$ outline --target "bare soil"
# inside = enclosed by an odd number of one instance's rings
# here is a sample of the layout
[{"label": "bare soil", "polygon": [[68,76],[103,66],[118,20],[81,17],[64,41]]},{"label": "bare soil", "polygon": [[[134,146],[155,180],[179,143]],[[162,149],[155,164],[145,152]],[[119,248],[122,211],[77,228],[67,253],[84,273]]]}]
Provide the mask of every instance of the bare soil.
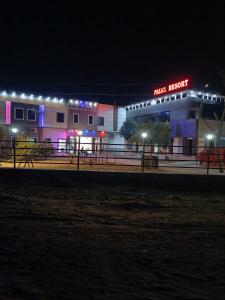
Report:
[{"label": "bare soil", "polygon": [[53,187],[38,187],[37,182],[30,186],[0,185],[0,300],[25,299],[157,299],[199,299],[224,299],[224,269],[225,247],[224,222],[224,195],[217,193],[167,192],[138,187],[105,186],[81,184],[75,188]]}]

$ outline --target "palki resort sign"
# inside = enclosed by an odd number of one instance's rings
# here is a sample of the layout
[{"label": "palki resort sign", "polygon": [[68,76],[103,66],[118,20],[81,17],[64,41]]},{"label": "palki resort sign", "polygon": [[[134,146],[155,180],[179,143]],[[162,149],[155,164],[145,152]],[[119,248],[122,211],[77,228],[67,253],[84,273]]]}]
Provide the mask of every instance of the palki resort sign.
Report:
[{"label": "palki resort sign", "polygon": [[186,87],[188,87],[189,83],[189,79],[187,79],[171,84],[167,85],[157,89],[154,89],[154,95],[159,95],[176,90]]}]

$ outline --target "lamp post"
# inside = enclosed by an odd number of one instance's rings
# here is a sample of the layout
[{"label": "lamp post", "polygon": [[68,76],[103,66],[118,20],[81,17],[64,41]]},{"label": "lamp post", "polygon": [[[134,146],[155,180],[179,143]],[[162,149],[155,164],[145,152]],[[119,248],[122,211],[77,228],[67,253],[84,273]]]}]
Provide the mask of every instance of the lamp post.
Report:
[{"label": "lamp post", "polygon": [[207,133],[206,138],[208,141],[207,156],[207,175],[209,175],[210,161],[210,155],[212,144],[213,136],[212,134],[208,134]]},{"label": "lamp post", "polygon": [[12,140],[13,156],[13,163],[15,169],[16,167],[16,134],[18,133],[18,129],[16,128],[12,128],[11,131],[13,135],[12,136]]},{"label": "lamp post", "polygon": [[78,149],[77,164],[77,170],[81,169],[80,168],[80,139],[83,133],[80,129],[78,132]]},{"label": "lamp post", "polygon": [[147,133],[146,132],[142,132],[141,135],[143,139],[143,146],[142,161],[142,172],[144,172],[144,168],[145,158],[145,140],[147,136]]}]

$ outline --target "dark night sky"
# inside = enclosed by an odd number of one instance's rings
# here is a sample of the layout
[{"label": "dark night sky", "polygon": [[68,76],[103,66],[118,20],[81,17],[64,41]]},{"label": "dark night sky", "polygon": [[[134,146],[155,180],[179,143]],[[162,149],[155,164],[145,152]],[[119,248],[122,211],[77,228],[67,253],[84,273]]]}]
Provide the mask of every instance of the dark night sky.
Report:
[{"label": "dark night sky", "polygon": [[[8,7],[1,9],[0,24],[1,41],[0,46],[0,89],[36,93],[46,95],[72,97],[79,95],[84,98],[95,99],[110,103],[116,100],[120,105],[138,99],[145,95],[151,95],[154,85],[158,85],[188,76],[192,77],[193,86],[201,88],[205,83],[209,83],[209,88],[216,91],[221,91],[221,81],[217,75],[218,70],[224,67],[224,1],[173,1],[148,1],[132,4],[121,1],[111,6],[107,1],[104,6],[95,4],[91,7],[86,1],[83,7],[77,4],[72,7],[47,3],[43,6],[22,7],[21,5]],[[118,96],[99,96],[95,94],[114,94]],[[133,95],[126,97],[122,95]]]}]

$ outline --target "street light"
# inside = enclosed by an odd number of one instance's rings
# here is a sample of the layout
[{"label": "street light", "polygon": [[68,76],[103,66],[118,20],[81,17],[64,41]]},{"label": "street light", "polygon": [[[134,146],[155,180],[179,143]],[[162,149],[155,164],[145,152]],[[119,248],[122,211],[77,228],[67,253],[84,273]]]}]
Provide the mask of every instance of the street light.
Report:
[{"label": "street light", "polygon": [[211,141],[213,139],[213,135],[211,134],[207,134],[206,136],[207,140]]},{"label": "street light", "polygon": [[213,147],[212,141],[213,143],[212,139],[213,141],[213,136],[212,134],[208,134],[207,133],[206,138],[208,141],[207,156],[207,175],[209,175],[210,159],[211,151],[212,145]]},{"label": "street light", "polygon": [[16,128],[12,128],[11,130],[13,134],[16,134],[18,131],[18,129]]},{"label": "street light", "polygon": [[147,133],[146,132],[142,132],[141,135],[143,139],[146,139],[147,135]]},{"label": "street light", "polygon": [[142,172],[144,172],[144,168],[145,158],[145,140],[147,136],[147,133],[146,132],[142,132],[141,135],[143,139],[143,146],[142,161]]},{"label": "street light", "polygon": [[14,168],[16,168],[16,134],[18,133],[18,129],[14,127],[15,128],[11,128],[12,134],[13,132],[12,140],[13,156],[13,157]]}]

